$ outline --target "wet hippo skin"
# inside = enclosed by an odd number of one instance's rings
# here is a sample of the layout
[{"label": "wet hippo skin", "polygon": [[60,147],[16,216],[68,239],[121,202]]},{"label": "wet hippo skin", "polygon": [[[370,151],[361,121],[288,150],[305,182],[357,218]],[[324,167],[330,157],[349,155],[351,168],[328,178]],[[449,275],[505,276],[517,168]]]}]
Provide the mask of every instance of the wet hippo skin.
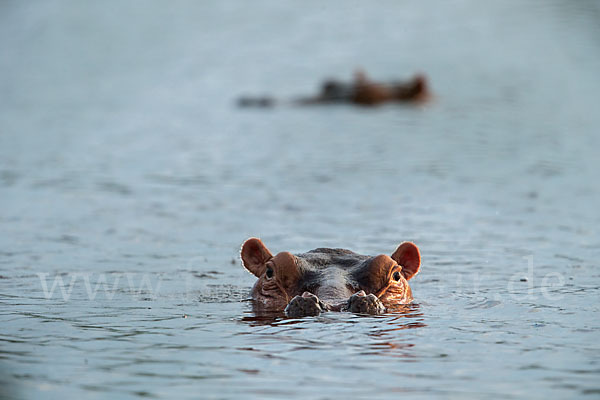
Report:
[{"label": "wet hippo skin", "polygon": [[[316,96],[298,98],[282,104],[309,105],[318,105],[347,103],[362,106],[373,106],[385,103],[423,103],[432,98],[427,79],[424,74],[418,74],[406,81],[385,82],[377,82],[370,80],[364,72],[360,70],[355,73],[354,81],[346,82],[333,79],[327,80],[322,84],[320,92]],[[242,107],[270,107],[283,103],[267,95],[263,97],[242,97],[238,99],[238,105]]]},{"label": "wet hippo skin", "polygon": [[288,317],[315,316],[327,311],[347,311],[364,314],[380,314],[395,306],[410,303],[413,298],[408,281],[418,273],[420,266],[420,253],[418,247],[410,242],[402,242],[390,256],[385,255],[369,256],[361,255],[345,249],[320,248],[301,254],[293,254],[289,252],[280,252],[274,256],[259,238],[250,238],[242,244],[241,255],[243,266],[258,278],[251,292],[255,305],[261,309],[277,311],[284,310]]}]

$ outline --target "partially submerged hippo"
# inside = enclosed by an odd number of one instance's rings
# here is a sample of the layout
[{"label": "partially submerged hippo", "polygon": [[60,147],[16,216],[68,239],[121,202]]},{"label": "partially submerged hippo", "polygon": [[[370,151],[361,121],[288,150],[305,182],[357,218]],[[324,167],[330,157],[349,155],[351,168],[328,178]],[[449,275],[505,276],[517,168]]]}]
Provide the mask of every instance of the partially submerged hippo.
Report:
[{"label": "partially submerged hippo", "polygon": [[343,249],[320,248],[301,254],[292,254],[288,252],[281,252],[274,256],[259,238],[250,238],[242,244],[241,257],[244,267],[258,278],[252,290],[252,297],[257,307],[268,310],[278,311],[285,310],[286,315],[292,317],[315,316],[325,311],[346,311],[369,314],[380,314],[395,306],[409,303],[413,300],[408,281],[418,273],[420,266],[420,253],[418,247],[410,242],[402,242],[392,255],[365,256]]},{"label": "partially submerged hippo", "polygon": [[[354,81],[348,83],[336,80],[326,80],[322,85],[320,93],[315,96],[296,99],[291,101],[292,104],[301,105],[347,103],[365,106],[371,106],[389,102],[423,102],[431,98],[427,80],[424,75],[419,74],[408,80],[385,83],[375,82],[368,79],[365,73],[359,70],[355,74]],[[258,107],[272,107],[278,103],[273,97],[243,97],[238,100],[238,104],[243,107],[253,106]]]},{"label": "partially submerged hippo", "polygon": [[430,96],[428,85],[425,76],[420,74],[416,75],[410,80],[403,82],[393,82],[388,84],[384,84],[370,81],[362,71],[358,71],[355,75],[354,92],[352,101],[357,104],[370,106],[388,102],[422,102],[428,100]]}]

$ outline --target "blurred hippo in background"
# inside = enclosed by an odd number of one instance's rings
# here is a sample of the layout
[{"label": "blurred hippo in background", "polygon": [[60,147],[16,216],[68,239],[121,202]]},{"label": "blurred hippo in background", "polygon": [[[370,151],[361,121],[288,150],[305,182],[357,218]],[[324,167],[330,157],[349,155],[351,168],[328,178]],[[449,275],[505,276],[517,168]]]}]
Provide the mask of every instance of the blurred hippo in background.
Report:
[{"label": "blurred hippo in background", "polygon": [[[357,71],[353,82],[345,82],[331,79],[324,82],[318,95],[311,97],[300,98],[286,102],[289,104],[302,105],[348,103],[364,106],[372,106],[390,102],[412,102],[417,103],[424,102],[431,98],[427,80],[424,75],[418,74],[406,81],[398,81],[386,83],[380,83],[369,80],[363,71]],[[238,101],[238,105],[242,107],[271,107],[277,104],[282,103],[271,97],[241,97]]]},{"label": "blurred hippo in background", "polygon": [[420,74],[415,75],[412,79],[404,82],[394,82],[387,84],[378,83],[370,81],[362,71],[358,71],[355,75],[354,90],[351,101],[356,104],[363,105],[375,105],[387,102],[423,102],[427,100],[431,97],[428,87],[427,81],[424,75]]},{"label": "blurred hippo in background", "polygon": [[293,254],[289,252],[280,252],[274,256],[259,238],[249,238],[243,244],[241,250],[241,258],[244,267],[258,278],[251,292],[255,305],[259,310],[284,311],[288,317],[316,316],[325,311],[346,311],[364,314],[381,314],[396,306],[412,302],[413,298],[408,281],[418,273],[421,261],[418,247],[410,242],[402,242],[390,256],[386,255],[368,256],[358,254],[346,249],[318,248],[302,254]]}]

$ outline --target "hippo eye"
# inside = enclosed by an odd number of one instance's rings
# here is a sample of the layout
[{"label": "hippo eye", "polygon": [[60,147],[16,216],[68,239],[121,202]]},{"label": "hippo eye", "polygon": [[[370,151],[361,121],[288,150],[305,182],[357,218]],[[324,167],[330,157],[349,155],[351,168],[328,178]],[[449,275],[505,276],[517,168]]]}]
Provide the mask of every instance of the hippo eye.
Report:
[{"label": "hippo eye", "polygon": [[393,278],[395,281],[399,281],[401,279],[401,275],[399,271],[397,271],[393,273]]},{"label": "hippo eye", "polygon": [[270,279],[273,277],[274,273],[273,268],[269,266],[266,269],[266,276],[269,280]]}]

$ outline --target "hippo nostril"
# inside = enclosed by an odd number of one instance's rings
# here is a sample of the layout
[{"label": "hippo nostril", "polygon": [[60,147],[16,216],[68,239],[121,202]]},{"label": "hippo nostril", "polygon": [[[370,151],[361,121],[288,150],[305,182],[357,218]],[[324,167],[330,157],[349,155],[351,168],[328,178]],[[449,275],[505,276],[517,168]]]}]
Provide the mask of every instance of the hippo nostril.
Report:
[{"label": "hippo nostril", "polygon": [[393,277],[394,280],[399,281],[401,277],[401,275],[399,271],[395,271],[397,272],[394,272]]}]

